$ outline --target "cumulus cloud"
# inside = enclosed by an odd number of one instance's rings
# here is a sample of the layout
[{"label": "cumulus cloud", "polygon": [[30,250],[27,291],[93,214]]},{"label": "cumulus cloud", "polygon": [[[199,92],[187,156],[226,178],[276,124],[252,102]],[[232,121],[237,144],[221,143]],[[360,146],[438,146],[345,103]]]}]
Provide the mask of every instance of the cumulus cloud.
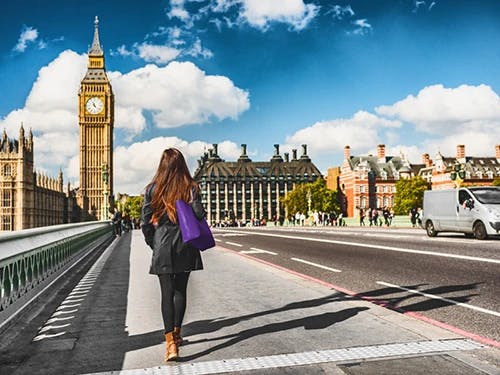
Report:
[{"label": "cumulus cloud", "polygon": [[[182,152],[191,171],[194,172],[197,165],[197,161],[204,152],[213,146],[203,141],[198,141],[188,142],[176,137],[157,137],[147,141],[134,143],[128,146],[120,146],[115,149],[114,158],[115,170],[120,172],[115,174],[115,191],[136,194],[141,193],[146,185],[152,178],[157,168],[163,150],[167,148],[174,147],[178,149]],[[229,140],[219,143],[218,152],[223,159],[234,160],[239,156],[239,151],[237,145]]]},{"label": "cumulus cloud", "polygon": [[294,30],[303,30],[308,24],[319,12],[319,6],[312,4],[306,4],[301,0],[264,1],[258,0],[242,0],[242,10],[239,15],[252,26],[265,30],[269,27],[270,23],[275,22],[288,23]]},{"label": "cumulus cloud", "polygon": [[155,125],[161,128],[171,128],[190,124],[207,123],[212,117],[220,120],[227,118],[235,119],[250,106],[248,92],[234,86],[231,80],[223,76],[212,76],[208,75],[190,62],[173,62],[163,68],[155,65],[148,65],[125,74],[115,72],[110,75],[119,106],[129,108],[129,113],[134,113],[134,117],[141,118],[143,111],[150,111]]},{"label": "cumulus cloud", "polygon": [[338,119],[318,122],[311,126],[301,129],[292,135],[286,138],[286,142],[295,148],[302,144],[307,144],[311,146],[312,154],[333,153],[342,150],[346,144],[359,150],[367,150],[379,141],[381,137],[380,132],[385,129],[390,128],[396,128],[401,126],[401,122],[396,120],[390,120],[382,118],[365,111],[358,111],[352,118],[344,119]]},{"label": "cumulus cloud", "polygon": [[[129,135],[137,135],[147,126],[146,113],[151,113],[152,126],[163,127],[177,127],[189,124],[201,124],[215,119],[236,118],[250,106],[248,92],[237,88],[228,77],[208,75],[193,64],[176,62],[163,67],[148,65],[125,74],[118,72],[108,72],[115,95],[115,129],[122,129]],[[12,111],[6,116],[0,119],[0,126],[6,129],[9,136],[17,136],[22,121],[26,129],[32,127],[35,135],[35,159],[37,169],[56,172],[61,165],[66,175],[76,180],[78,176],[78,142],[79,132],[77,112],[77,95],[81,80],[87,70],[87,57],[68,50],[61,53],[57,58],[41,69],[23,107]],[[116,169],[118,175],[123,171]],[[130,141],[132,137],[124,141]]]},{"label": "cumulus cloud", "polygon": [[423,88],[416,96],[410,95],[404,99],[391,105],[379,106],[375,110],[378,114],[414,124],[417,130],[422,132],[445,135],[454,132],[474,131],[489,134],[496,129],[500,129],[500,97],[494,92],[490,86],[484,85],[475,86],[463,85],[456,88],[446,88],[442,85],[434,85]]},{"label": "cumulus cloud", "polygon": [[158,45],[147,43],[136,43],[129,49],[124,45],[123,45],[112,51],[110,55],[116,56],[116,55],[128,57],[129,56],[139,58],[147,62],[153,62],[157,64],[165,64],[173,60],[179,56],[182,51],[176,48],[164,45]]},{"label": "cumulus cloud", "polygon": [[28,44],[33,43],[37,40],[39,34],[37,29],[34,28],[30,26],[24,26],[18,39],[18,43],[14,46],[13,50],[17,52],[21,52],[21,53],[25,51],[28,45]]}]

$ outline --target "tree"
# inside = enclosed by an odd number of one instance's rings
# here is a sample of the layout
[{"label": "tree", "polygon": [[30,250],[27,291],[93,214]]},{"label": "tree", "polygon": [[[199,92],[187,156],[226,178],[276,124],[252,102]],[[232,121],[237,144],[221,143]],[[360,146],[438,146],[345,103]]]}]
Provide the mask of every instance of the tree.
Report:
[{"label": "tree", "polygon": [[118,208],[123,212],[128,212],[131,218],[140,219],[141,214],[141,210],[143,202],[143,197],[141,196],[130,196],[126,198],[125,202],[121,204],[117,204]]},{"label": "tree", "polygon": [[500,186],[500,179],[499,177],[495,177],[492,183],[493,186]]},{"label": "tree", "polygon": [[337,200],[337,192],[327,188],[325,180],[319,177],[315,182],[298,184],[287,196],[281,199],[281,201],[291,215],[297,212],[307,213],[308,209],[308,194],[310,191],[311,197],[311,211],[320,211],[327,212],[338,211],[339,207]]},{"label": "tree", "polygon": [[420,176],[416,176],[409,179],[401,179],[396,182],[396,191],[394,203],[394,212],[399,215],[406,214],[409,212],[412,207],[423,207],[423,199],[424,191],[430,189],[429,183]]}]

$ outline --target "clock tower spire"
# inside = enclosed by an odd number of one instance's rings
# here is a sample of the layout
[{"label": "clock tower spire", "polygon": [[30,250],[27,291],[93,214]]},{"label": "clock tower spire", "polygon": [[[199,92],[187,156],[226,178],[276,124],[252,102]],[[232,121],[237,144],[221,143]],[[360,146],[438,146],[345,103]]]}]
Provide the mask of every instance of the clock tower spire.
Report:
[{"label": "clock tower spire", "polygon": [[[106,74],[104,54],[99,38],[99,21],[96,15],[94,23],[94,35],[93,42],[88,52],[88,66],[87,71],[81,82],[78,103],[80,138],[80,184],[78,198],[84,215],[83,219],[94,219],[103,220],[107,219],[106,208],[110,206],[113,195],[113,137],[114,115],[114,96],[110,82]],[[103,166],[107,168],[106,182],[104,181]]]}]

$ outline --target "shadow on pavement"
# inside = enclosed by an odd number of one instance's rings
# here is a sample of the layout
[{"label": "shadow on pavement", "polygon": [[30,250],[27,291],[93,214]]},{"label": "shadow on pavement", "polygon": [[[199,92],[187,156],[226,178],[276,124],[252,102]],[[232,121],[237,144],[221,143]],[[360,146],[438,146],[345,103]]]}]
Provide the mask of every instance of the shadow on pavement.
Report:
[{"label": "shadow on pavement", "polygon": [[[443,286],[424,289],[419,288],[428,284],[420,284],[405,286],[401,288],[416,290],[422,293],[431,294],[447,300],[439,299],[432,299],[421,295],[408,292],[398,288],[389,287],[361,293],[360,292],[357,296],[382,305],[387,305],[389,307],[404,311],[427,311],[443,307],[454,305],[454,302],[459,303],[465,303],[470,301],[472,297],[480,295],[478,294],[469,294],[458,296],[445,296],[446,294],[478,289],[477,288],[481,282],[467,284]],[[426,300],[410,304],[403,305],[403,303],[413,298],[426,298]],[[403,295],[386,298],[373,298],[395,294],[403,294]]]},{"label": "shadow on pavement", "polygon": [[359,307],[342,310],[337,312],[326,313],[283,322],[269,324],[244,330],[232,335],[217,337],[210,339],[188,342],[192,344],[194,343],[227,339],[228,340],[199,353],[181,358],[182,362],[190,361],[209,354],[215,351],[234,345],[243,341],[260,335],[285,331],[291,329],[303,327],[307,330],[324,329],[336,323],[352,318],[360,312],[369,309],[368,307]]}]

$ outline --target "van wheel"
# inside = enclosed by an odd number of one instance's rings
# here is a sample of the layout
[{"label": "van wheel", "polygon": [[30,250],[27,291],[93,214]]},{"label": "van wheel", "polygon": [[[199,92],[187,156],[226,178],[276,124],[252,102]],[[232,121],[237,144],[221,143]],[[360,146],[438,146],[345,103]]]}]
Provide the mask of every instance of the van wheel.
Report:
[{"label": "van wheel", "polygon": [[428,236],[431,237],[436,237],[437,235],[437,231],[436,231],[432,222],[430,220],[426,222],[426,231]]},{"label": "van wheel", "polygon": [[483,240],[487,239],[488,235],[487,234],[486,229],[483,223],[479,221],[476,224],[475,222],[473,229],[474,237],[479,240]]}]

